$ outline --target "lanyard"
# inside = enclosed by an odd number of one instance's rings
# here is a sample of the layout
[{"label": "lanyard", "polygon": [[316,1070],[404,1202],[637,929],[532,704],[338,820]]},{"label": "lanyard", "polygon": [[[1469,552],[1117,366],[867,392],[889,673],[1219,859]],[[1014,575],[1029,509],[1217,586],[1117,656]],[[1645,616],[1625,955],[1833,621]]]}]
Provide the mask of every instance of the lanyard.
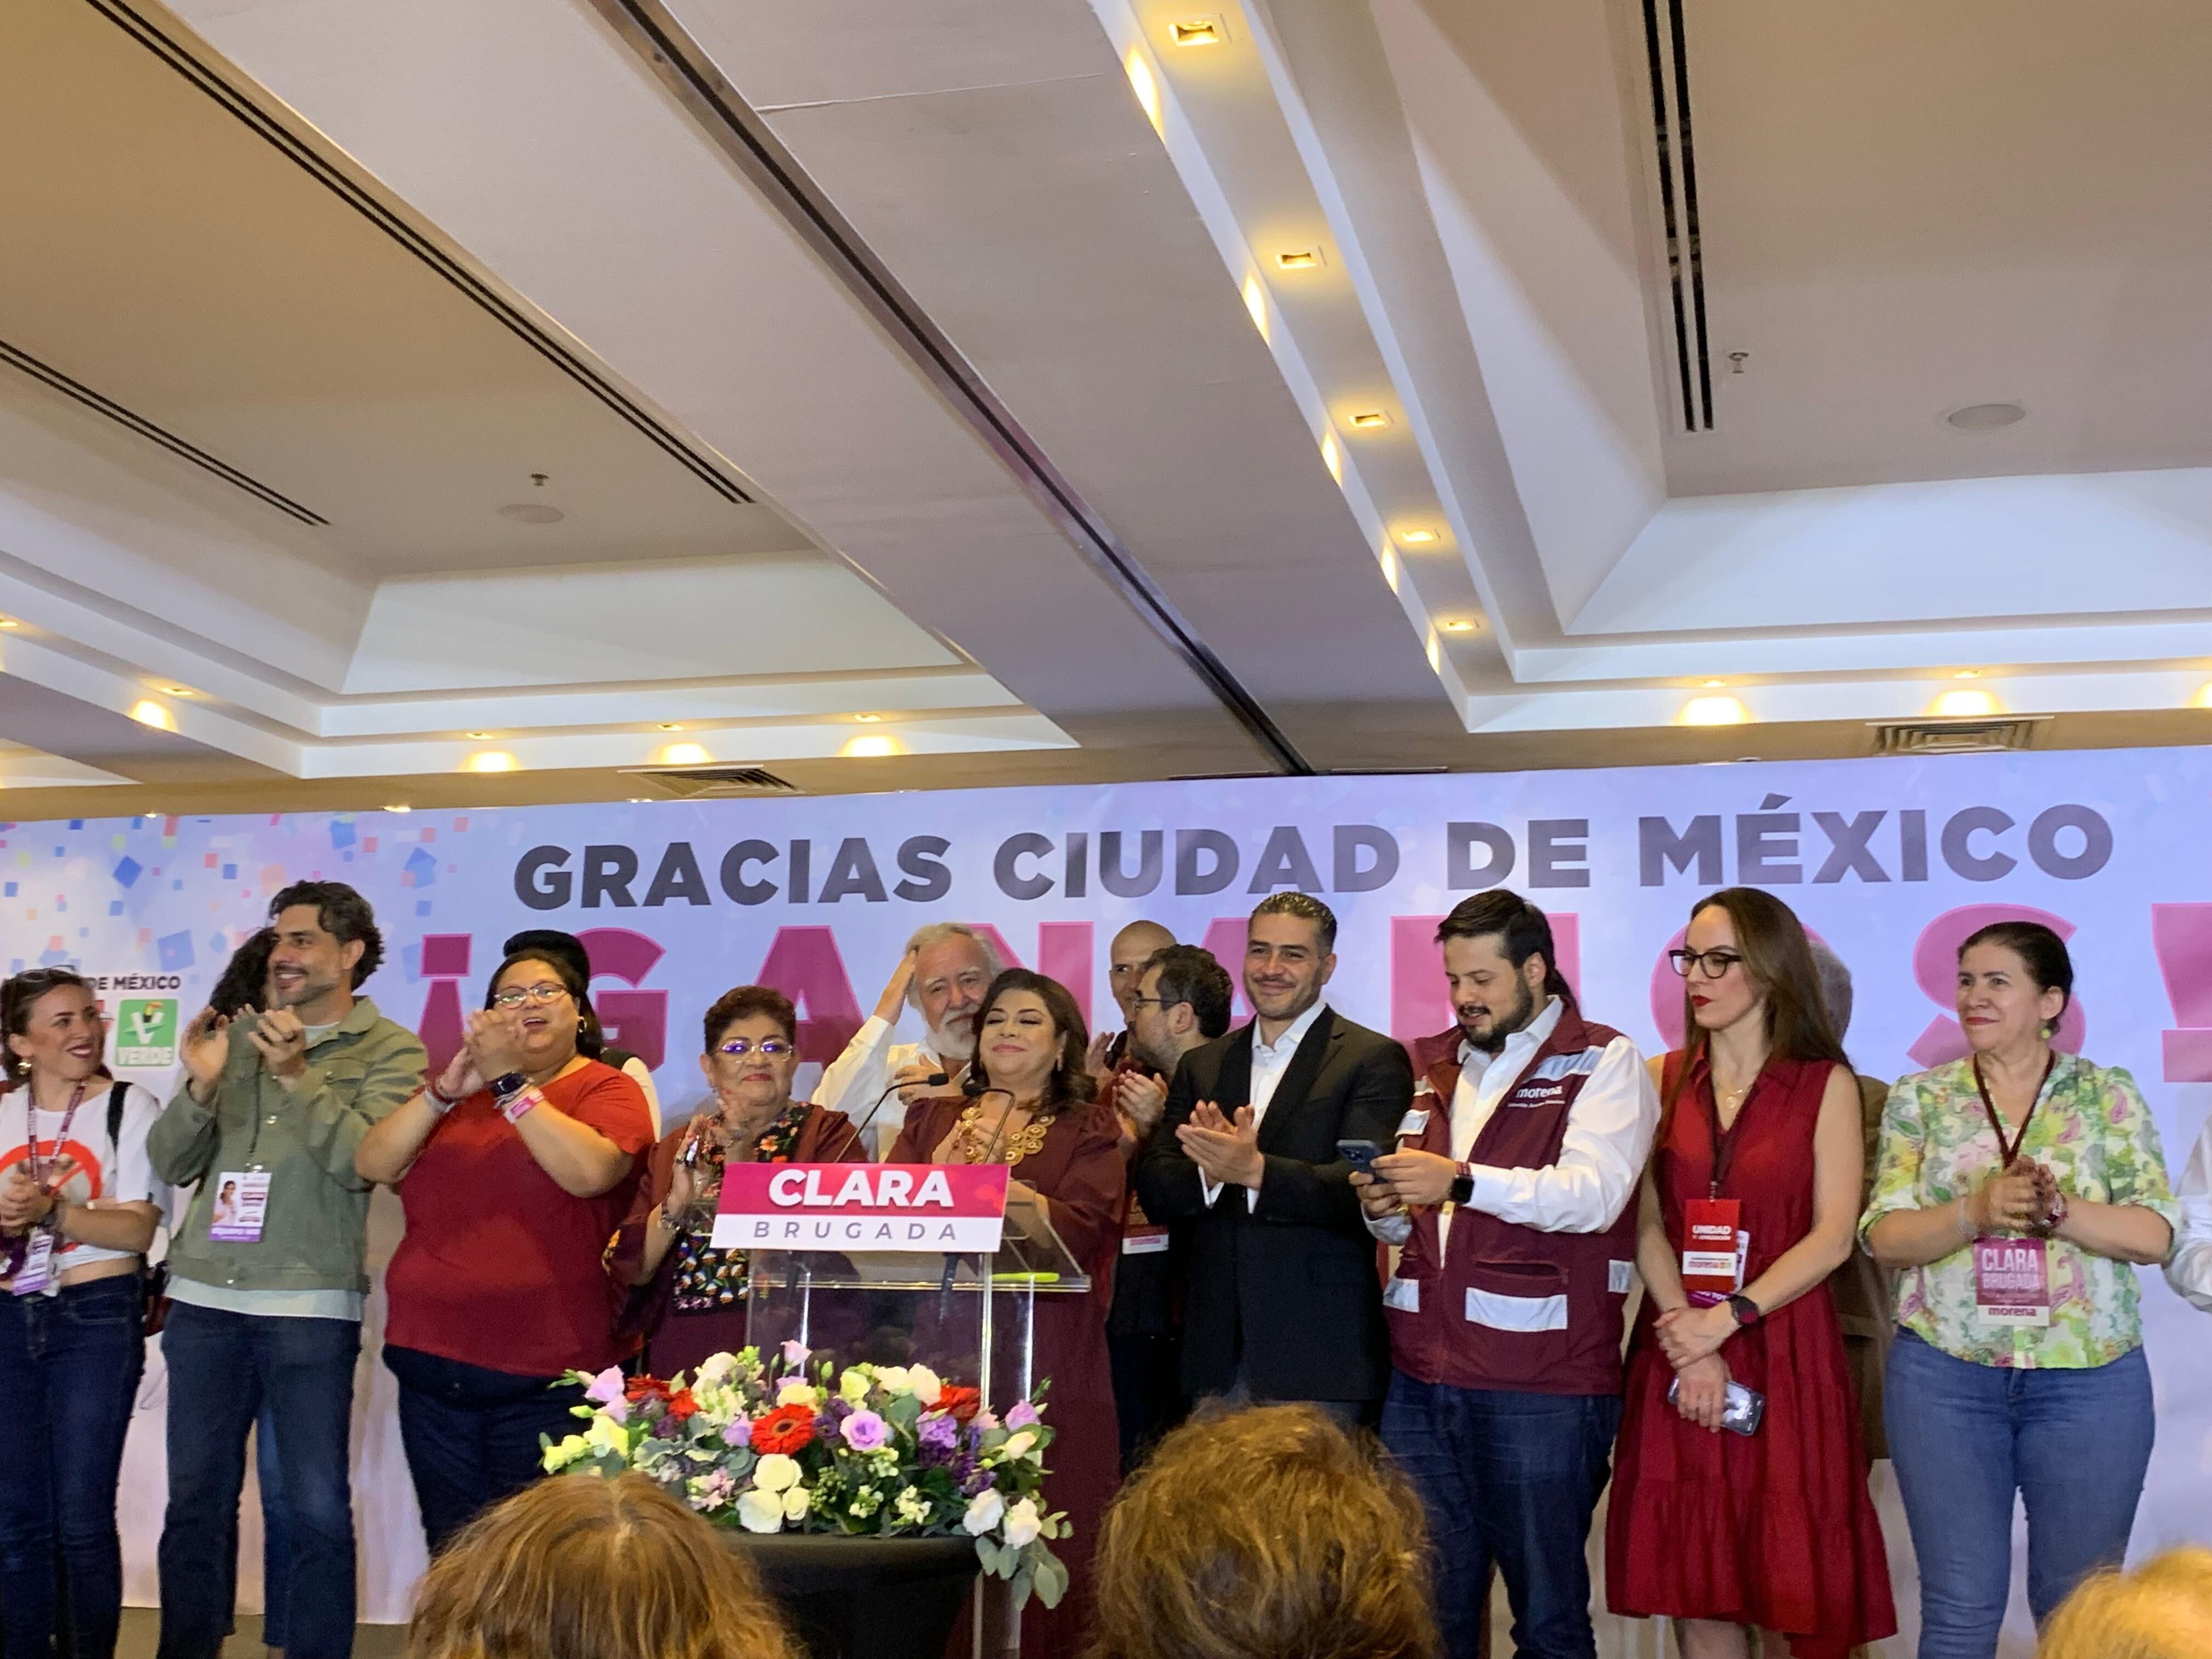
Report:
[{"label": "lanyard", "polygon": [[1749,1104],[1764,1074],[1764,1064],[1746,1090],[1735,1117],[1724,1133],[1720,1122],[1717,1094],[1709,1061],[1705,1097],[1714,1146],[1713,1163],[1709,1197],[1719,1199],[1728,1168]]},{"label": "lanyard", "polygon": [[2044,1089],[2055,1067],[2057,1054],[2054,1049],[2047,1058],[2045,1068],[2027,1115],[2023,1117],[2018,1133],[2008,1146],[2002,1119],[1994,1104],[1981,1071],[1978,1054],[1972,1058],[1972,1067],[1980,1099],[2000,1148],[2002,1160],[2001,1170],[2008,1170],[2018,1157]]},{"label": "lanyard", "polygon": [[[38,1109],[34,1092],[27,1090],[27,1126],[28,1146],[26,1157],[27,1174],[34,1185],[40,1182],[43,1163],[39,1149],[36,1118]],[[52,1154],[57,1159],[60,1157],[76,1115],[86,1094],[86,1085],[81,1081],[76,1087],[55,1136]]]}]

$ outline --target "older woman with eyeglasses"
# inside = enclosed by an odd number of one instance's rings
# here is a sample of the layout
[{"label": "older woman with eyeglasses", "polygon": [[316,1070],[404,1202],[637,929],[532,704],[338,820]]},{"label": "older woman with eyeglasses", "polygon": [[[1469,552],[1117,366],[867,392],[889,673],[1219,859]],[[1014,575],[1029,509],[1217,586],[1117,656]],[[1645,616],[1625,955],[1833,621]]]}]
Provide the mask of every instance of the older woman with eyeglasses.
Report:
[{"label": "older woman with eyeglasses", "polygon": [[796,1008],[787,996],[767,986],[742,986],[725,993],[704,1015],[701,1067],[713,1091],[713,1105],[663,1138],[653,1151],[646,1177],[628,1220],[607,1249],[607,1273],[626,1300],[619,1323],[623,1333],[645,1339],[647,1370],[659,1377],[695,1369],[707,1356],[744,1346],[748,1254],[713,1249],[710,1239],[724,1166],[730,1162],[794,1163],[867,1162],[865,1146],[845,1114],[791,1098],[791,1086],[799,1062]]},{"label": "older woman with eyeglasses", "polygon": [[388,1270],[385,1363],[398,1380],[402,1440],[432,1553],[479,1511],[526,1486],[540,1473],[540,1435],[565,1436],[580,1391],[562,1381],[570,1370],[603,1370],[620,1356],[601,1255],[606,1239],[631,1206],[641,1157],[653,1143],[652,1121],[637,1084],[599,1060],[602,1036],[578,969],[560,952],[522,951],[506,958],[493,978],[484,1012],[471,1015],[465,1042],[436,1078],[364,1136],[356,1159],[362,1177],[395,1187],[405,1208],[406,1232]]}]

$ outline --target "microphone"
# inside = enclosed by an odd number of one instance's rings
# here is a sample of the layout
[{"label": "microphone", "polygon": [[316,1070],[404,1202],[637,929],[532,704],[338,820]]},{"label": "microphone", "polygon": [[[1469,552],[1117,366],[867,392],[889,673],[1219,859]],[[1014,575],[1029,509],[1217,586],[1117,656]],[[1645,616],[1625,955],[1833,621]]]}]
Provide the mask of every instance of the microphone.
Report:
[{"label": "microphone", "polygon": [[991,1095],[1005,1096],[1011,1104],[1002,1112],[991,1141],[981,1163],[986,1165],[994,1163],[1011,1115],[1015,1097],[1007,1090],[987,1086],[972,1091],[978,1100]]},{"label": "microphone", "polygon": [[[881,1092],[865,1115],[855,1133],[865,1147],[866,1130],[881,1105],[891,1092],[908,1085],[905,1081],[894,1081]],[[920,1081],[925,1086],[938,1086],[946,1085],[950,1080],[947,1073],[940,1069]]]}]

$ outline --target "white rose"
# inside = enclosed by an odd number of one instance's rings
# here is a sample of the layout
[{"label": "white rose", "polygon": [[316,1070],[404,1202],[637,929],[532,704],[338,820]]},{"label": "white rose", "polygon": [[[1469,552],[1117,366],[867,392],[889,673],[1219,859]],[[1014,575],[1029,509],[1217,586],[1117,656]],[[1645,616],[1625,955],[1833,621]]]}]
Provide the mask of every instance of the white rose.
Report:
[{"label": "white rose", "polygon": [[777,1406],[794,1404],[814,1405],[817,1401],[816,1389],[802,1380],[794,1377],[784,1380],[779,1389],[776,1401]]},{"label": "white rose", "polygon": [[877,1367],[874,1379],[877,1385],[890,1394],[912,1392],[910,1373],[906,1367]]},{"label": "white rose", "polygon": [[756,1488],[771,1493],[781,1493],[796,1486],[801,1479],[802,1472],[796,1460],[782,1454],[767,1454],[760,1459],[753,1473],[753,1484]]},{"label": "white rose", "polygon": [[795,1523],[804,1519],[810,1511],[812,1501],[812,1494],[802,1487],[793,1486],[783,1492],[782,1510],[786,1521]]},{"label": "white rose", "polygon": [[1038,1536],[1042,1527],[1042,1517],[1033,1500],[1026,1497],[1020,1499],[1006,1511],[1005,1524],[1006,1542],[1010,1546],[1018,1548],[1026,1546]]},{"label": "white rose", "polygon": [[908,1369],[908,1383],[911,1392],[925,1407],[934,1404],[941,1394],[943,1385],[940,1378],[927,1366],[915,1365]]},{"label": "white rose", "polygon": [[1004,1444],[1002,1452],[1006,1458],[1021,1458],[1036,1445],[1037,1435],[1028,1430],[1022,1430],[1011,1436]]},{"label": "white rose", "polygon": [[872,1385],[867,1375],[856,1369],[848,1369],[841,1376],[839,1384],[840,1395],[848,1402],[856,1406],[865,1402]]},{"label": "white rose", "polygon": [[709,1356],[697,1369],[696,1382],[712,1384],[721,1382],[736,1366],[735,1356],[726,1352]]},{"label": "white rose", "polygon": [[784,1517],[784,1504],[775,1492],[751,1490],[740,1496],[737,1506],[740,1523],[746,1530],[764,1534],[776,1533],[781,1529]]},{"label": "white rose", "polygon": [[989,1532],[998,1525],[1005,1511],[1004,1501],[996,1489],[986,1489],[971,1500],[962,1522],[964,1530],[973,1536],[980,1536]]}]

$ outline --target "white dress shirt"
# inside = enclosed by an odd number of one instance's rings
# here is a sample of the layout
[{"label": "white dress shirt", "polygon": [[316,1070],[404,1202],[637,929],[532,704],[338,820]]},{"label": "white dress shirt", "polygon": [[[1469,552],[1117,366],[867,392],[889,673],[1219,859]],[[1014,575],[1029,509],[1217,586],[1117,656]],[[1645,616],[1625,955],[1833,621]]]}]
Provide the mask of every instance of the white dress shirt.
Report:
[{"label": "white dress shirt", "polygon": [[2164,1269],[2172,1289],[2200,1310],[2212,1314],[2212,1120],[2209,1120],[2193,1148],[2174,1194],[2182,1212],[2173,1251]]},{"label": "white dress shirt", "polygon": [[[1643,1057],[1626,1036],[1610,1041],[1571,1106],[1559,1157],[1548,1167],[1510,1169],[1470,1164],[1473,1190],[1468,1206],[1541,1231],[1595,1233],[1611,1227],[1634,1194],[1656,1135],[1662,1105]],[[1450,1105],[1451,1158],[1466,1163],[1499,1103],[1558,1026],[1565,1005],[1555,996],[1531,1024],[1510,1035],[1496,1057],[1462,1040],[1460,1050],[1461,1072]],[[1388,1243],[1401,1243],[1411,1234],[1408,1218],[1370,1218],[1370,1231]],[[1439,1217],[1439,1246],[1447,1242],[1455,1206],[1446,1204]]]},{"label": "white dress shirt", "polygon": [[953,1076],[964,1062],[946,1062],[927,1038],[920,1043],[897,1044],[890,1041],[894,1025],[872,1015],[860,1027],[841,1055],[825,1068],[811,1097],[814,1105],[842,1111],[858,1126],[874,1110],[873,1137],[877,1144],[872,1154],[879,1160],[886,1154],[903,1122],[904,1109],[893,1104],[878,1105],[887,1097],[896,1074],[910,1062],[923,1061]]},{"label": "white dress shirt", "polygon": [[[1253,1115],[1252,1124],[1255,1135],[1276,1091],[1303,1040],[1328,1006],[1319,1000],[1284,1030],[1272,1044],[1261,1040],[1260,1022],[1255,1018],[1252,1029],[1252,1054],[1249,1101]],[[1200,1173],[1201,1188],[1204,1203],[1210,1208],[1223,1188]],[[1247,1188],[1248,1208],[1256,1208],[1257,1189]]]}]

